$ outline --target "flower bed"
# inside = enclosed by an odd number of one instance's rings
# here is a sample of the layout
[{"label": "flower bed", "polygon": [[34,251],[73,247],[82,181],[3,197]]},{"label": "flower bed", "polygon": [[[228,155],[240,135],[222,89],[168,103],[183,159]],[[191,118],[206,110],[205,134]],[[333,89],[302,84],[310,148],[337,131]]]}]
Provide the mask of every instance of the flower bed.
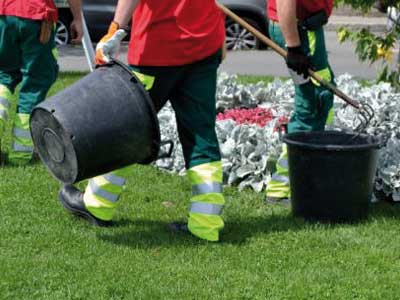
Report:
[{"label": "flower bed", "polygon": [[[236,77],[222,74],[218,78],[217,97],[217,108],[220,112],[217,116],[216,129],[221,148],[225,182],[229,185],[238,185],[240,189],[248,187],[261,192],[265,187],[274,169],[274,162],[281,152],[281,143],[277,129],[282,120],[287,120],[293,108],[294,85],[289,81],[277,80],[267,85],[262,83],[246,85],[238,84]],[[338,85],[345,93],[359,101],[368,103],[375,109],[376,115],[375,121],[366,129],[369,134],[379,136],[386,141],[385,146],[381,151],[375,188],[396,201],[400,201],[400,107],[399,103],[400,97],[388,84],[381,84],[368,87],[363,87],[349,75],[342,75],[337,80]],[[172,158],[160,160],[156,163],[160,168],[181,174],[185,173],[183,158],[176,131],[175,117],[171,107],[167,105],[159,114],[162,139],[173,139],[177,146],[174,150]],[[350,131],[357,126],[357,111],[350,107],[345,105],[343,101],[335,98],[335,120],[329,129]]]}]

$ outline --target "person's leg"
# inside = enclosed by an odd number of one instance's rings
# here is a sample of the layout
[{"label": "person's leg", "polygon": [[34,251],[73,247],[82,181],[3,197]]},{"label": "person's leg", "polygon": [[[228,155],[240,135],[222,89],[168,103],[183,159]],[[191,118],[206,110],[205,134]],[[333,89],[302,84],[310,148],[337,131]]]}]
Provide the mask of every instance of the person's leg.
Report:
[{"label": "person's leg", "polygon": [[12,99],[15,88],[21,79],[20,68],[21,63],[20,46],[17,25],[17,18],[14,17],[0,16],[0,137],[1,139],[8,117]]},{"label": "person's leg", "polygon": [[[68,193],[64,191],[60,193],[60,199],[65,207],[68,209],[68,202],[73,202],[78,198],[77,202],[81,201],[79,210],[84,212],[79,214],[98,226],[108,225],[112,218],[119,201],[121,195],[125,187],[126,181],[134,166],[127,166],[127,167],[102,175],[90,179],[83,196],[76,188],[74,193],[75,197],[62,197]],[[132,67],[132,70],[143,84],[148,91],[156,109],[158,111],[162,108],[168,99],[170,91],[174,85],[179,70],[174,70],[177,72],[167,72],[165,68],[139,67]],[[69,209],[73,213],[73,209]]]},{"label": "person's leg", "polygon": [[[290,197],[289,173],[288,166],[288,160],[287,149],[286,145],[282,145],[282,152],[276,163],[276,170],[268,183],[266,189],[266,193],[267,201],[271,202],[275,201],[279,201]],[[280,47],[285,48],[286,44],[282,33],[278,23],[271,21],[269,25],[269,33],[272,40],[277,43]]]},{"label": "person's leg", "polygon": [[34,106],[38,104],[44,100],[48,91],[57,78],[58,67],[55,55],[55,51],[54,31],[51,36],[49,42],[43,44],[39,41],[40,25],[39,21],[28,20],[19,18],[18,21],[18,28],[21,33],[21,67],[22,79],[16,116],[13,133],[13,141],[12,150],[9,155],[9,162],[15,164],[26,164],[31,160],[33,151],[33,142],[30,135],[29,120],[30,114]]},{"label": "person's leg", "polygon": [[118,203],[120,196],[124,189],[127,177],[128,177],[132,170],[132,165],[124,168],[90,179],[84,194],[83,199],[85,206],[90,213],[97,218],[104,221],[108,221],[112,220],[113,215]]},{"label": "person's leg", "polygon": [[216,115],[216,90],[217,70],[221,60],[221,52],[202,61],[186,67],[183,79],[177,87],[176,92],[170,100],[176,113],[178,131],[188,172],[188,176],[192,186],[192,192],[191,205],[189,209],[188,229],[193,235],[209,241],[218,241],[220,230],[225,226],[221,214],[225,202],[222,189],[223,177],[221,158],[215,129]]},{"label": "person's leg", "polygon": [[[303,84],[295,86],[295,103],[294,112],[288,125],[288,133],[303,131],[309,131],[324,130],[325,124],[328,119],[332,119],[333,113],[332,107],[333,105],[333,94],[329,91],[320,86],[312,80]],[[312,64],[315,69],[320,76],[329,82],[334,82],[333,74],[328,62],[323,31],[321,28],[316,31],[302,31],[302,46],[304,51],[310,56]],[[267,186],[266,192],[267,200],[285,199],[290,197],[290,188],[288,162],[286,146],[284,144],[282,153],[277,162],[276,170]],[[285,47],[284,39],[278,23],[270,23],[270,35],[281,47]]]},{"label": "person's leg", "polygon": [[[333,96],[332,92],[322,87],[315,81],[312,78],[308,83],[295,86],[295,104],[294,113],[288,125],[288,133],[303,131],[319,131],[324,130],[328,117],[332,118]],[[329,82],[334,83],[334,77],[328,61],[323,27],[315,31],[309,31],[301,30],[303,51],[309,55],[313,67],[318,75]]]}]

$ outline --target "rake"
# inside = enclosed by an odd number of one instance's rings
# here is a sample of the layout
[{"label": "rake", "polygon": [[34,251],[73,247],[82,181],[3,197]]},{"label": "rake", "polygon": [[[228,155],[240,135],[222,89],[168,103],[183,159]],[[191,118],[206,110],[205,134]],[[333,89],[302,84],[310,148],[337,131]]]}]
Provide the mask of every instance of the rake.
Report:
[{"label": "rake", "polygon": [[[368,126],[371,122],[375,115],[374,109],[370,105],[365,103],[363,104],[357,101],[352,99],[341,91],[336,86],[329,82],[325,80],[313,70],[309,69],[309,73],[312,78],[320,84],[332,92],[337,96],[353,107],[358,110],[358,114],[359,124],[354,130],[358,132],[363,132]],[[246,29],[281,56],[285,59],[287,56],[287,52],[274,42],[251,25],[243,19],[241,18],[225,6],[219,3],[216,3],[219,7],[224,13],[226,15]]]}]

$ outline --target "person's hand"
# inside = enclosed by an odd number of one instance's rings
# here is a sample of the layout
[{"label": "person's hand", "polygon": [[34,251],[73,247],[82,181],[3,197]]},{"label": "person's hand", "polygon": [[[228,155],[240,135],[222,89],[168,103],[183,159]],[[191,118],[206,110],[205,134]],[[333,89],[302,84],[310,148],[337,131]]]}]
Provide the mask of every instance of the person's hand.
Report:
[{"label": "person's hand", "polygon": [[82,20],[81,18],[77,18],[73,20],[70,26],[71,38],[71,43],[76,44],[82,43],[81,42],[83,35],[83,27]]},{"label": "person's hand", "polygon": [[304,54],[300,46],[296,46],[298,47],[288,47],[288,49],[286,61],[288,68],[292,69],[294,71],[299,75],[303,75],[305,77],[303,78],[308,78],[309,74],[308,69],[312,68],[311,67],[311,64],[308,56]]},{"label": "person's hand", "polygon": [[96,50],[95,64],[99,65],[109,63],[114,56],[117,55],[120,47],[121,41],[126,37],[127,33],[125,29],[120,29],[118,24],[116,22],[112,22],[108,30],[108,32],[100,41],[97,45]]}]

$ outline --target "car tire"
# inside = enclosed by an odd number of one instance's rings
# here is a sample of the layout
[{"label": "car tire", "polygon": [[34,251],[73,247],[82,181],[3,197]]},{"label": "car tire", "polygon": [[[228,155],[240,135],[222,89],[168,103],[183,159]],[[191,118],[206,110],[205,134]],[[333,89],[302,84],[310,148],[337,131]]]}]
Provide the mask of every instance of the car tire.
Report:
[{"label": "car tire", "polygon": [[[228,50],[255,50],[260,49],[260,41],[251,33],[240,25],[228,17],[225,25],[226,29],[226,44]],[[255,28],[261,32],[261,29],[257,22],[247,17],[242,18]]]},{"label": "car tire", "polygon": [[70,42],[71,38],[70,29],[70,25],[72,21],[72,18],[69,11],[67,10],[59,10],[59,18],[56,25],[55,41],[57,46],[67,45]]}]

